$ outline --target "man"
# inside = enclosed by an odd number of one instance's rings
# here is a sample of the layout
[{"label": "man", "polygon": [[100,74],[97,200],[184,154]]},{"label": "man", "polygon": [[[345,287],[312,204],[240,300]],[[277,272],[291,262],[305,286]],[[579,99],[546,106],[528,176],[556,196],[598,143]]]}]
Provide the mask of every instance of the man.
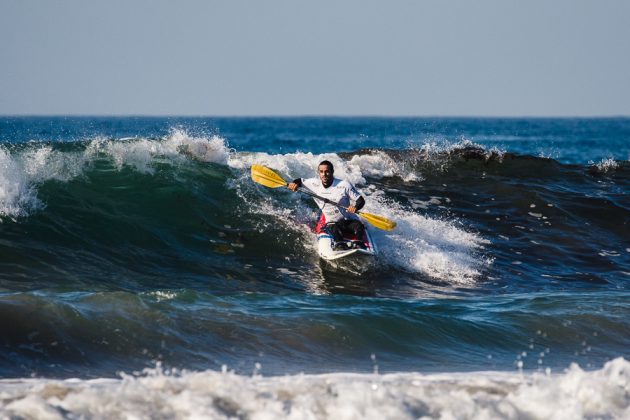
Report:
[{"label": "man", "polygon": [[347,181],[334,178],[334,169],[331,162],[324,160],[318,166],[318,172],[319,178],[310,178],[306,179],[298,178],[294,180],[288,185],[289,189],[295,192],[298,188],[303,186],[316,194],[339,204],[347,209],[330,204],[316,198],[314,200],[322,212],[316,231],[318,232],[324,228],[331,234],[338,248],[347,247],[344,241],[344,235],[352,234],[358,241],[353,243],[363,247],[364,226],[356,214],[365,204],[365,199],[360,195],[352,184]]}]

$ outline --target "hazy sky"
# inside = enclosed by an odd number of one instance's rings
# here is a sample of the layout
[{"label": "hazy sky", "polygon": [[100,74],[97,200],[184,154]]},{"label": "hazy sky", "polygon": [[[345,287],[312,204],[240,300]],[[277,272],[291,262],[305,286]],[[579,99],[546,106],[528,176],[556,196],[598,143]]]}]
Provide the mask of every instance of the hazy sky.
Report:
[{"label": "hazy sky", "polygon": [[343,0],[327,1],[275,0],[174,1],[0,0],[0,114],[258,115],[579,116],[630,115],[630,0],[427,0],[389,1]]}]

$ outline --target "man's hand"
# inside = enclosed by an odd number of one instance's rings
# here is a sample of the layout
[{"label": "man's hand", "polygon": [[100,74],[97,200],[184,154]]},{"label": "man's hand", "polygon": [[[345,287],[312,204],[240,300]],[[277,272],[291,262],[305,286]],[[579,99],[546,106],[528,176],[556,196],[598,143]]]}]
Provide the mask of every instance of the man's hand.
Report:
[{"label": "man's hand", "polygon": [[349,206],[347,209],[348,212],[351,213],[356,213],[357,209],[356,206]]},{"label": "man's hand", "polygon": [[291,190],[291,191],[296,192],[299,186],[294,182],[290,182],[287,187]]}]

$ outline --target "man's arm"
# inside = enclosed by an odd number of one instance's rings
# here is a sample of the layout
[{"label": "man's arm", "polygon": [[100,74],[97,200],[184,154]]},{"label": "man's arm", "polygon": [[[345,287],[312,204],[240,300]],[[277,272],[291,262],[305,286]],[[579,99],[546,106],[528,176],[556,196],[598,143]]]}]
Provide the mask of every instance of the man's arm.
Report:
[{"label": "man's arm", "polygon": [[351,213],[355,213],[365,206],[365,199],[361,195],[356,201],[354,205],[349,206],[347,210]]},{"label": "man's arm", "polygon": [[296,192],[298,188],[302,186],[302,179],[300,178],[298,178],[289,183],[287,187],[291,190],[291,191]]},{"label": "man's arm", "polygon": [[346,184],[346,193],[351,202],[354,201],[353,205],[351,204],[347,209],[349,213],[355,213],[361,209],[365,204],[365,200],[363,197],[350,182],[344,181]]}]

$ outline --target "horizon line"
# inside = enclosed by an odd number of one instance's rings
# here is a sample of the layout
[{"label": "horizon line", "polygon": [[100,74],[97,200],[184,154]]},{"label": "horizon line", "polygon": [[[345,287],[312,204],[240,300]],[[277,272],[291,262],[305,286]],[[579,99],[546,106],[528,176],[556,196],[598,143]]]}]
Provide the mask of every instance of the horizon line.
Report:
[{"label": "horizon line", "polygon": [[138,113],[122,114],[110,113],[96,114],[88,113],[84,114],[78,113],[59,114],[33,113],[4,114],[0,113],[0,118],[38,117],[59,118],[69,117],[72,118],[235,118],[251,119],[255,118],[268,119],[276,118],[281,119],[304,118],[325,118],[368,119],[366,118],[379,119],[397,118],[404,119],[506,119],[625,119],[630,118],[630,114],[588,115],[508,115],[426,115],[401,114],[399,115],[391,114],[217,114],[144,114]]}]

